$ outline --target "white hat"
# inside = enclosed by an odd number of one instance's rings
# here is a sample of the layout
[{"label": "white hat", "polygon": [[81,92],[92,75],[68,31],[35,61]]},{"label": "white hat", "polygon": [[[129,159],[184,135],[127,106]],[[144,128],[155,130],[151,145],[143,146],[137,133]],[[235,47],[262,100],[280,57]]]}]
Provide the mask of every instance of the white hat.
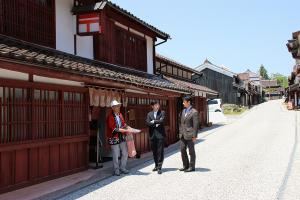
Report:
[{"label": "white hat", "polygon": [[117,101],[117,100],[113,100],[111,103],[111,107],[120,105],[122,104]]}]

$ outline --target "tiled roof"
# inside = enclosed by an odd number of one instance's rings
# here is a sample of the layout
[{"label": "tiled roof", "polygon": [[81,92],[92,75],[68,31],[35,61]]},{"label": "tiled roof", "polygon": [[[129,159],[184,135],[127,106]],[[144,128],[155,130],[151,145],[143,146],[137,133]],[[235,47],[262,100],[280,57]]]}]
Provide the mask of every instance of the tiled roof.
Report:
[{"label": "tiled roof", "polygon": [[204,64],[213,64],[207,59],[209,58],[206,58],[203,63]]},{"label": "tiled roof", "polygon": [[239,79],[243,80],[244,81],[249,81],[254,79],[258,81],[260,80],[260,76],[256,73],[255,73],[248,69],[246,72],[240,73],[238,75]]},{"label": "tiled roof", "polygon": [[260,76],[260,75],[256,73],[251,71],[252,70],[247,69],[247,71],[243,73],[248,73],[250,78],[254,78],[252,77],[256,78],[259,78]]},{"label": "tiled roof", "polygon": [[202,62],[204,63],[195,68],[195,70],[200,71],[200,72],[207,68],[214,71],[218,72],[231,77],[236,76],[236,73],[235,73],[231,71],[227,68],[219,66],[216,65],[211,62],[206,58],[204,62]]},{"label": "tiled roof", "polygon": [[244,81],[249,80],[249,74],[247,73],[240,73],[239,75],[238,73],[238,78]]},{"label": "tiled roof", "polygon": [[45,67],[53,70],[62,71],[94,77],[101,79],[114,80],[133,85],[140,85],[148,87],[169,90],[186,93],[190,92],[189,89],[175,84],[158,76],[135,70],[99,61],[88,59],[58,51],[54,49],[30,43],[5,36],[0,34],[0,59],[4,59],[6,58],[18,60],[24,63],[37,64],[37,66]]},{"label": "tiled roof", "polygon": [[103,9],[107,6],[111,7],[111,8],[116,10],[126,16],[132,19],[142,25],[145,26],[156,33],[157,34],[162,38],[165,39],[170,39],[170,35],[166,33],[151,25],[137,17],[128,11],[124,9],[112,2],[107,0],[102,0],[104,1],[101,1],[92,5],[82,6],[75,6],[72,10],[73,13],[78,13],[88,11],[102,10]]},{"label": "tiled roof", "polygon": [[166,79],[176,84],[176,85],[180,85],[188,88],[194,91],[195,90],[202,92],[203,92],[213,95],[218,95],[218,92],[204,86],[196,84],[189,82],[183,81],[169,77],[165,76]]},{"label": "tiled roof", "polygon": [[279,86],[278,85],[276,80],[262,80],[260,81],[262,86],[263,87],[265,88],[270,87],[281,87]]}]

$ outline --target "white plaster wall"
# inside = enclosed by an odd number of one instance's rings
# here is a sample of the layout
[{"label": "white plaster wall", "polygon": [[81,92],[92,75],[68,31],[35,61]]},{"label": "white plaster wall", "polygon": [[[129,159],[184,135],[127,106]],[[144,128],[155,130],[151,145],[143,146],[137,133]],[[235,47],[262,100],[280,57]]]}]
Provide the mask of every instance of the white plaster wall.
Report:
[{"label": "white plaster wall", "polygon": [[74,35],[76,32],[76,17],[72,15],[71,10],[73,6],[73,0],[56,0],[55,2],[56,18],[56,49],[62,51],[69,53],[74,54]]},{"label": "white plaster wall", "polygon": [[21,80],[28,81],[29,79],[29,77],[27,73],[23,73],[9,70],[3,69],[0,68],[0,78],[11,79]]},{"label": "white plaster wall", "polygon": [[93,42],[93,36],[78,36],[77,34],[76,38],[77,44],[77,55],[83,57],[91,59],[94,59]]},{"label": "white plaster wall", "polygon": [[149,74],[153,74],[154,73],[153,58],[154,54],[153,56],[153,39],[151,37],[147,36],[146,35],[147,51],[147,71]]},{"label": "white plaster wall", "polygon": [[83,87],[84,85],[84,83],[75,81],[64,80],[62,79],[51,78],[40,76],[34,75],[33,77],[33,81],[35,82],[46,83],[57,84],[61,85],[76,86]]},{"label": "white plaster wall", "polygon": [[[76,16],[71,13],[71,10],[73,6],[73,0],[56,0],[56,49],[57,49],[61,51],[69,53],[74,54],[74,47],[75,49],[74,42],[74,36],[76,33]],[[78,36],[77,34],[76,39],[76,51],[78,56],[81,56],[87,58],[92,59],[94,58],[93,51],[93,37],[91,36]]]}]

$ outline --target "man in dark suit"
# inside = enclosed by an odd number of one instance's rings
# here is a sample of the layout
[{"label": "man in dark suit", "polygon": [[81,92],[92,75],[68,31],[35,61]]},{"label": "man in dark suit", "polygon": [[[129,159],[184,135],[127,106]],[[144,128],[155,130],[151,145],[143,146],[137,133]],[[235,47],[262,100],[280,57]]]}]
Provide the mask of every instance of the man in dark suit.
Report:
[{"label": "man in dark suit", "polygon": [[147,116],[146,122],[149,127],[149,134],[151,142],[151,146],[155,163],[155,167],[154,167],[153,171],[157,171],[159,175],[160,174],[162,173],[162,166],[164,158],[164,151],[165,131],[164,123],[165,117],[165,112],[160,110],[160,105],[158,101],[155,101],[151,103],[151,104],[153,111],[149,112]]},{"label": "man in dark suit", "polygon": [[[190,96],[185,96],[183,100],[184,109],[181,114],[181,121],[179,131],[180,144],[181,154],[183,164],[183,168],[179,169],[180,171],[189,172],[195,171],[195,166],[196,156],[194,146],[197,137],[199,124],[199,115],[197,110],[193,108],[191,104],[191,100],[192,100]],[[187,148],[189,149],[190,158],[190,162],[187,153]]]}]

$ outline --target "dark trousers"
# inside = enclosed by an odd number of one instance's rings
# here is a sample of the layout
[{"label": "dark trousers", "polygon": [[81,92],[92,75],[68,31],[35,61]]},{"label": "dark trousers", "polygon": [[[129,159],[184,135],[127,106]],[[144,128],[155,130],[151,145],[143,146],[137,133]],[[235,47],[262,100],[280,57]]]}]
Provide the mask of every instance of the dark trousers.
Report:
[{"label": "dark trousers", "polygon": [[151,148],[153,152],[153,156],[155,164],[156,167],[161,168],[163,163],[164,157],[164,139],[159,139],[153,138],[155,139],[151,139]]},{"label": "dark trousers", "polygon": [[[180,141],[181,157],[182,157],[183,167],[186,168],[190,167],[195,168],[196,154],[195,155],[194,142],[191,140],[186,140],[183,138],[181,138]],[[187,153],[187,148],[189,149],[190,161],[189,160]]]}]

